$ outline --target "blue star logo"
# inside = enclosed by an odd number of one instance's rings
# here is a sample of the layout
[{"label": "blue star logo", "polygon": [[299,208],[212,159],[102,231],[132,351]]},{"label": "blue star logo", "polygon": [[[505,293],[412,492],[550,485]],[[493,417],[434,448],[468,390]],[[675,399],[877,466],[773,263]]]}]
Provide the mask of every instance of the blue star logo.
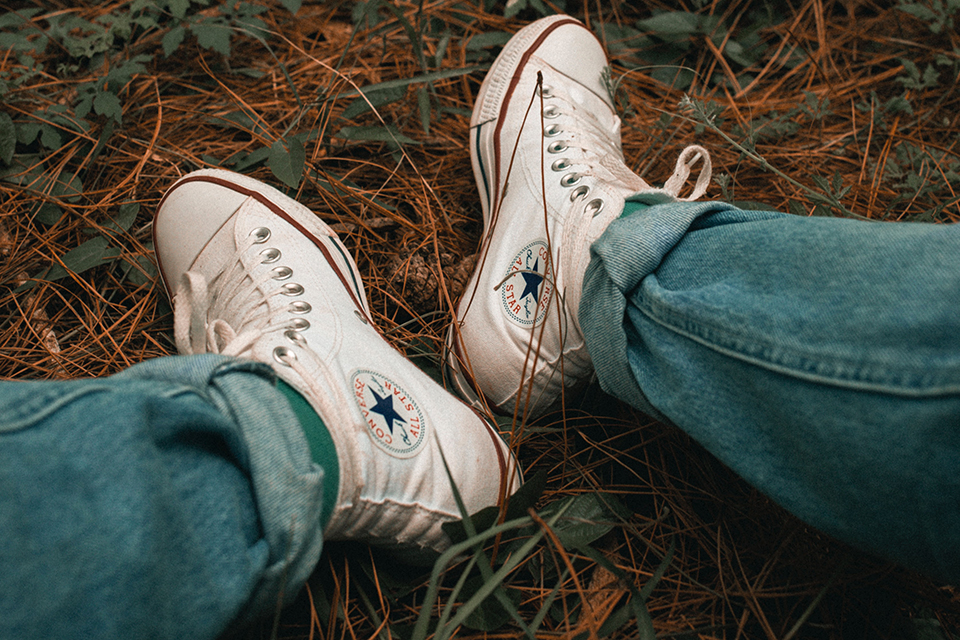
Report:
[{"label": "blue star logo", "polygon": [[403,424],[405,421],[396,411],[393,407],[393,398],[390,394],[384,397],[379,396],[373,389],[369,389],[376,399],[375,406],[370,409],[372,412],[380,414],[385,420],[391,435],[393,432],[394,421],[398,421]]},{"label": "blue star logo", "polygon": [[521,300],[529,295],[533,296],[535,302],[539,302],[539,288],[544,279],[538,272],[539,260],[538,258],[533,267],[532,272],[524,272],[520,274],[524,281],[524,288],[520,298]]}]

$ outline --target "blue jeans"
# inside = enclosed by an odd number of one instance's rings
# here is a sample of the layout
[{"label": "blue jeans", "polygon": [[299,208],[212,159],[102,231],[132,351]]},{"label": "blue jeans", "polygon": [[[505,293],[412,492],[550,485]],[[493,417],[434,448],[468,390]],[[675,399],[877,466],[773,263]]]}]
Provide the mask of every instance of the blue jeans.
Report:
[{"label": "blue jeans", "polygon": [[[875,224],[740,211],[726,204],[663,204],[615,222],[594,245],[579,316],[604,388],[652,415],[678,424],[749,481],[811,524],[837,537],[948,580],[960,579],[960,314],[960,228],[940,226]],[[322,473],[268,366],[206,354],[153,360],[106,379],[59,382],[6,382],[0,390],[0,637],[211,638],[292,598],[320,558]]]},{"label": "blue jeans", "polygon": [[58,382],[4,382],[0,388],[0,607],[0,638],[215,638],[231,626],[276,609],[282,596],[293,598],[319,559],[321,544],[320,510],[322,472],[311,460],[307,442],[287,401],[276,388],[272,371],[263,364],[210,355],[155,359],[108,378]]},{"label": "blue jeans", "polygon": [[593,245],[578,316],[603,389],[651,415],[679,426],[750,483],[806,522],[841,540],[950,582],[960,581],[960,227],[950,225],[894,224],[790,216],[775,212],[744,211],[722,203],[661,203],[615,221]]}]

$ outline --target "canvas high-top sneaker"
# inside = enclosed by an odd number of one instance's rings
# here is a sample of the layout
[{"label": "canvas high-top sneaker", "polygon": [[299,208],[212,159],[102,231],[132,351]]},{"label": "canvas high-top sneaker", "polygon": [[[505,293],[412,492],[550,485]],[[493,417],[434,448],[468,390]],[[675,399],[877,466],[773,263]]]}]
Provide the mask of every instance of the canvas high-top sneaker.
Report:
[{"label": "canvas high-top sneaker", "polygon": [[608,63],[600,42],[581,23],[567,16],[552,16],[536,21],[518,32],[506,45],[483,81],[472,116],[469,142],[474,173],[480,192],[485,228],[476,269],[465,290],[448,337],[447,377],[461,395],[480,407],[481,395],[494,410],[533,417],[553,405],[563,390],[590,375],[592,368],[577,319],[583,276],[590,258],[589,246],[623,210],[625,198],[641,193],[658,193],[663,200],[675,200],[695,163],[704,163],[689,201],[702,196],[710,180],[710,155],[700,146],[687,147],[678,159],[676,171],[663,188],[655,189],[625,166],[620,139],[620,122],[601,76]]},{"label": "canvas high-top sneaker", "polygon": [[353,260],[332,230],[304,206],[257,180],[222,170],[201,170],[181,178],[166,193],[157,210],[154,230],[161,273],[174,302],[176,343],[181,354],[212,352],[253,359],[271,365],[280,378],[300,392],[323,420],[334,442],[340,470],[338,500],[324,533],[326,539],[357,539],[379,544],[441,550],[449,544],[440,524],[461,517],[441,455],[441,449],[467,509],[472,513],[512,494],[521,483],[515,459],[495,429],[479,414],[434,383],[381,337],[373,325],[364,289]]}]

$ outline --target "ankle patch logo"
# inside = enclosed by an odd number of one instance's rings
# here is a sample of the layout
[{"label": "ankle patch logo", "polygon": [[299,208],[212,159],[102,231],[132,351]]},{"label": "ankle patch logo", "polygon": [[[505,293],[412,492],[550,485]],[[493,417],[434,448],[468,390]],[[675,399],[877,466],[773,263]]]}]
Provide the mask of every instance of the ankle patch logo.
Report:
[{"label": "ankle patch logo", "polygon": [[500,289],[502,307],[508,319],[521,326],[536,326],[543,320],[548,307],[553,289],[553,285],[547,277],[549,258],[546,242],[538,240],[528,244],[516,254],[505,274]]},{"label": "ankle patch logo", "polygon": [[405,390],[388,377],[370,370],[357,370],[352,377],[354,399],[357,403],[372,438],[379,447],[395,457],[404,458],[411,457],[417,453],[425,441],[426,425],[423,414],[418,405]]}]

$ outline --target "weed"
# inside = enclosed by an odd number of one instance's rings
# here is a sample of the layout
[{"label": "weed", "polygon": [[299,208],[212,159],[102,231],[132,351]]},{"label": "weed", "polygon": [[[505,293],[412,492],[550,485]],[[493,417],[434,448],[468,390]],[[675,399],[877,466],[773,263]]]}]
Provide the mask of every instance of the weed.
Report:
[{"label": "weed", "polygon": [[597,31],[609,44],[612,53],[630,68],[652,68],[651,77],[667,85],[682,90],[690,88],[696,79],[695,69],[706,41],[723,61],[724,68],[711,74],[706,80],[709,84],[730,86],[738,90],[754,79],[746,70],[759,62],[765,50],[760,32],[776,19],[774,6],[763,1],[761,10],[755,10],[749,14],[747,20],[742,20],[734,27],[715,12],[705,13],[703,5],[696,11],[665,10],[654,13],[651,17],[639,20],[632,26],[604,23],[597,24]]},{"label": "weed", "polygon": [[948,32],[954,30],[954,15],[960,8],[960,0],[932,0],[926,3],[900,1],[898,5],[899,10],[909,14],[927,23],[930,32],[937,34]]},{"label": "weed", "polygon": [[[246,2],[222,4],[214,13],[204,10],[208,3],[188,0],[135,0],[112,11],[87,18],[79,11],[44,13],[35,8],[0,15],[0,43],[17,54],[17,64],[0,74],[0,96],[5,108],[0,113],[0,159],[5,167],[1,177],[25,190],[44,194],[45,200],[33,213],[34,220],[49,227],[61,221],[65,211],[78,203],[89,167],[124,121],[125,95],[133,79],[161,63],[156,48],[147,53],[138,43],[162,32],[161,46],[164,58],[169,58],[182,46],[189,32],[200,47],[230,57],[232,37],[238,33],[265,42],[270,32],[259,16],[269,8]],[[53,281],[122,259],[125,251],[117,246],[119,238],[105,233],[89,239],[58,257],[50,268],[34,276],[31,284],[41,280]],[[292,137],[273,141],[263,157],[278,178],[294,188],[299,182],[305,156],[301,140]],[[60,82],[70,83],[72,90],[55,102],[27,88],[30,83],[52,72]],[[124,276],[138,283],[153,272],[142,258],[121,268]],[[72,168],[48,174],[48,164],[66,152],[85,160]],[[55,49],[62,53],[50,62],[40,64],[36,58]],[[120,207],[124,232],[132,225],[128,208]],[[284,5],[294,13],[299,7],[299,0],[285,0]]]}]

